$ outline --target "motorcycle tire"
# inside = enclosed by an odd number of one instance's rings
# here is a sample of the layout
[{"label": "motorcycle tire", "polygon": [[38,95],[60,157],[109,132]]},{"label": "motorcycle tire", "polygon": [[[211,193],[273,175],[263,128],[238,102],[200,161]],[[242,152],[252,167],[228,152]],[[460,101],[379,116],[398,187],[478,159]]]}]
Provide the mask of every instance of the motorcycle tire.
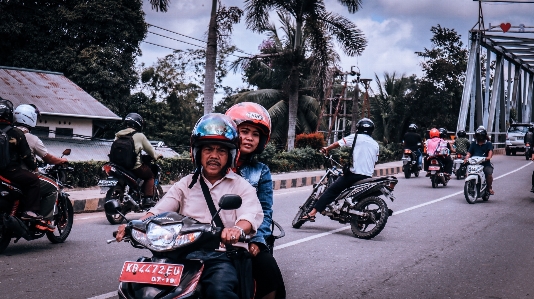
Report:
[{"label": "motorcycle tire", "polygon": [[414,176],[417,177],[419,177],[419,171],[415,171],[417,172],[414,172]]},{"label": "motorcycle tire", "polygon": [[163,190],[161,186],[161,185],[158,184],[156,187],[156,189],[158,200],[162,198],[166,193],[167,192],[163,192]]},{"label": "motorcycle tire", "polygon": [[529,160],[529,154],[531,154],[527,151],[525,154],[526,161],[527,160]]},{"label": "motorcycle tire", "polygon": [[7,248],[11,240],[12,236],[12,235],[11,231],[8,231],[3,225],[1,226],[0,227],[0,254]]},{"label": "motorcycle tire", "polygon": [[365,212],[371,216],[365,217],[353,215],[350,223],[352,232],[356,238],[365,239],[370,239],[378,235],[382,231],[386,224],[389,216],[388,208],[385,202],[381,197],[372,196],[362,200],[355,205],[354,210],[361,212]]},{"label": "motorcycle tire", "polygon": [[[122,206],[122,198],[123,194],[122,193],[122,189],[121,189],[116,186],[110,188],[106,194],[106,201],[113,199],[117,200]],[[107,214],[106,212],[106,217],[109,223],[112,224],[120,224],[124,221],[124,217],[118,214]]]},{"label": "motorcycle tire", "polygon": [[73,223],[73,208],[72,204],[68,198],[62,200],[58,206],[58,213],[54,217],[53,222],[57,229],[53,232],[47,232],[46,235],[50,242],[55,243],[62,243],[66,240],[70,233],[72,229]]},{"label": "motorcycle tire", "polygon": [[435,177],[431,177],[432,188],[437,188],[438,184],[436,181],[436,178]]},{"label": "motorcycle tire", "polygon": [[292,222],[292,227],[298,229],[307,221],[305,220],[301,220],[299,219],[308,213],[313,209],[313,205],[315,202],[314,198],[311,194],[310,196],[299,209],[299,210],[294,218]]},{"label": "motorcycle tire", "polygon": [[465,182],[464,189],[464,194],[466,201],[470,204],[474,204],[476,201],[478,197],[477,190],[476,181],[473,179],[470,180]]},{"label": "motorcycle tire", "polygon": [[405,178],[408,179],[411,177],[411,170],[409,166],[407,165],[406,164],[403,168]]}]

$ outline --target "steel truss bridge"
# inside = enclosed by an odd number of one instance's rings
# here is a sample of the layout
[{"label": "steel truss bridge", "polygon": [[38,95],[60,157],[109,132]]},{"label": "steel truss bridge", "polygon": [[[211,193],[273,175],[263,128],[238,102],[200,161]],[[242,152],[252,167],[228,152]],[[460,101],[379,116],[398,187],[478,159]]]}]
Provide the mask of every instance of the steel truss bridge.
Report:
[{"label": "steel truss bridge", "polygon": [[474,132],[478,126],[484,126],[490,134],[496,135],[495,141],[504,141],[504,137],[500,132],[505,132],[509,124],[511,110],[516,112],[514,122],[523,123],[529,123],[534,119],[533,98],[534,64],[534,26],[526,26],[522,24],[515,24],[505,23],[494,26],[490,24],[488,29],[484,28],[481,0],[479,4],[479,16],[478,29],[470,29],[470,46],[468,63],[457,127],[457,131],[462,130],[469,132]]}]

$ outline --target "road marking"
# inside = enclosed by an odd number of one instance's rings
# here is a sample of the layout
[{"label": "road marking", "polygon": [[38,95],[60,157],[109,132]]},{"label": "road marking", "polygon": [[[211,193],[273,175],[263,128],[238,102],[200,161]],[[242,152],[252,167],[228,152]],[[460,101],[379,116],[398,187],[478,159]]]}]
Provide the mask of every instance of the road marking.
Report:
[{"label": "road marking", "polygon": [[118,296],[118,291],[113,291],[115,292],[111,292],[104,294],[88,298],[89,299],[104,299],[111,298],[117,296]]},{"label": "road marking", "polygon": [[[336,229],[326,232],[304,238],[273,247],[274,251],[282,249],[296,245],[319,238],[327,236],[342,231],[349,229],[351,225],[347,226]],[[436,203],[463,193],[463,191],[460,191],[437,199],[426,203],[421,204],[405,209],[395,212],[394,216],[400,214],[419,208],[435,203]],[[117,291],[89,298],[87,299],[105,299],[117,296]],[[528,166],[533,163],[532,161],[517,169],[504,174],[493,179],[496,180],[502,178],[518,171]],[[294,192],[280,193],[277,195],[298,192],[296,191],[292,191]]]}]

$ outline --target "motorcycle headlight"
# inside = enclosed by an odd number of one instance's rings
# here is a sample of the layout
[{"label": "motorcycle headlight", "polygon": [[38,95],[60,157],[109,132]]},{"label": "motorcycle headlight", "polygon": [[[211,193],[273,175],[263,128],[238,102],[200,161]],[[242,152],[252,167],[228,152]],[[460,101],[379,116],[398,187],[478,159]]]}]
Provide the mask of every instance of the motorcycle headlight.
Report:
[{"label": "motorcycle headlight", "polygon": [[196,240],[201,234],[201,232],[196,232],[184,234],[179,234],[182,228],[182,224],[165,225],[161,226],[153,223],[149,223],[146,233],[133,229],[132,232],[132,236],[135,240],[151,250],[158,251],[168,251],[192,242]]}]

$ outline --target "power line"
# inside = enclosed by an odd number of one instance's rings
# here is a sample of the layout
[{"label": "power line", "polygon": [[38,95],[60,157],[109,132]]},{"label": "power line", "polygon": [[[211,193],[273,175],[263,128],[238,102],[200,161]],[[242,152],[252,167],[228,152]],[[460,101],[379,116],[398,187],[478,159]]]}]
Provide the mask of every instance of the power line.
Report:
[{"label": "power line", "polygon": [[[168,49],[175,51],[184,51],[182,50],[165,46],[161,45],[146,41],[143,40],[142,42],[156,46]],[[230,55],[240,58],[248,58],[246,57],[240,56],[233,54],[227,54]],[[194,46],[198,46],[198,47],[200,46],[196,45]]]},{"label": "power line", "polygon": [[[193,37],[187,35],[174,31],[152,24],[146,23],[148,26],[157,28],[174,34],[178,35],[195,40],[203,43],[207,43],[207,41],[203,40]],[[242,51],[244,50],[238,49],[237,46],[235,51],[238,52],[245,54],[249,56],[253,56],[255,55]],[[148,31],[151,33],[154,33],[152,32]],[[183,42],[186,43],[188,42]],[[155,32],[154,34],[156,34]]]},{"label": "power line", "polygon": [[204,48],[204,46],[201,46],[191,43],[185,41],[170,37],[150,31],[147,32],[150,33],[166,38],[180,42],[184,43],[201,48]]}]

